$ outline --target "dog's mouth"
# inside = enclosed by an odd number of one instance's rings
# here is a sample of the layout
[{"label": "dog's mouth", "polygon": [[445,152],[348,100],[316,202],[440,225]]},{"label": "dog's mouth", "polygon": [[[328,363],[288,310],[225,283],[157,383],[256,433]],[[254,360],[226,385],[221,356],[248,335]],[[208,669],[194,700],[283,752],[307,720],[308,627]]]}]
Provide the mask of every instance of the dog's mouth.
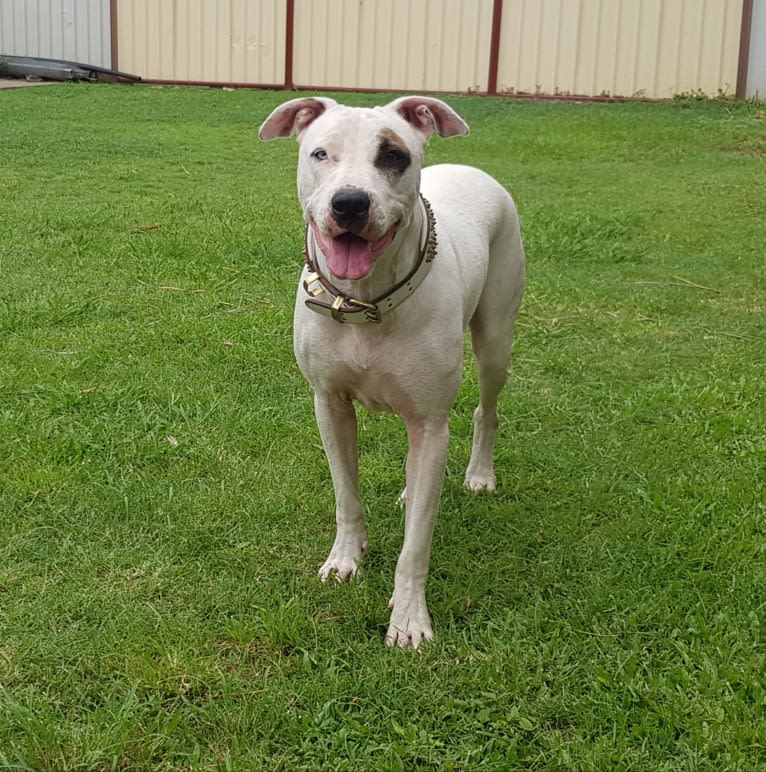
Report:
[{"label": "dog's mouth", "polygon": [[398,228],[398,223],[388,230],[381,238],[371,241],[349,231],[344,232],[334,237],[324,234],[316,224],[312,222],[312,227],[317,244],[325,256],[328,268],[336,278],[348,280],[358,280],[369,274],[373,268],[376,258],[384,252],[391,244]]}]

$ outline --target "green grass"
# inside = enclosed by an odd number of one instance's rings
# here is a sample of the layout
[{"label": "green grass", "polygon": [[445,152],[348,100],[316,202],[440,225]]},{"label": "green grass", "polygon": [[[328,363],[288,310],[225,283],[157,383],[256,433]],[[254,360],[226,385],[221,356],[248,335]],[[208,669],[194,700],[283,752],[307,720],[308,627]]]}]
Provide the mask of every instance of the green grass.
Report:
[{"label": "green grass", "polygon": [[[257,143],[257,125],[285,95],[261,92],[78,85],[0,91],[0,768],[39,770],[605,770],[752,770],[766,767],[766,127],[754,104],[690,100],[661,104],[534,103],[458,96],[448,100],[472,125],[469,138],[430,142],[427,158],[478,164],[506,184],[519,204],[528,255],[528,287],[517,331],[513,374],[502,398],[497,495],[472,497],[461,489],[477,387],[470,357],[452,420],[452,442],[428,589],[437,640],[416,653],[386,650],[381,642],[403,522],[394,501],[402,483],[405,435],[396,417],[361,413],[362,480],[371,545],[359,582],[325,588],[314,578],[334,535],[331,486],[313,421],[310,394],[291,358],[291,313],[302,243],[293,142]],[[346,100],[369,105],[381,98],[365,94]]]}]

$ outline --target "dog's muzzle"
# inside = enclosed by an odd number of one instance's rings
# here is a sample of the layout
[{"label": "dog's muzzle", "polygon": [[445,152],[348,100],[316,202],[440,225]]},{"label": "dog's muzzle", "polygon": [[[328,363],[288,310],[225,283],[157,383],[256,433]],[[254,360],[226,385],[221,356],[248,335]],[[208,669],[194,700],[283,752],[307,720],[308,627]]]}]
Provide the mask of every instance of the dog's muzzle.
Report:
[{"label": "dog's muzzle", "polygon": [[314,244],[309,226],[306,227],[303,253],[308,273],[303,281],[303,287],[309,297],[305,302],[310,309],[341,323],[381,323],[383,312],[388,312],[394,309],[413,293],[425,278],[436,255],[437,245],[434,216],[430,204],[421,194],[420,201],[424,211],[424,231],[418,259],[409,273],[398,283],[381,295],[368,301],[354,298],[340,291],[320,272],[317,262],[313,255]]}]

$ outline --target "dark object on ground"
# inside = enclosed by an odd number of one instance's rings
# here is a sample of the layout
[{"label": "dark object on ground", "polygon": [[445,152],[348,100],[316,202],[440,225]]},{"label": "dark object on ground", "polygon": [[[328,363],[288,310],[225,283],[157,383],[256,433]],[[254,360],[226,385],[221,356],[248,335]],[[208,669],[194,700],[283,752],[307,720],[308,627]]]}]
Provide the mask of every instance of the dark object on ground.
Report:
[{"label": "dark object on ground", "polygon": [[137,82],[141,80],[140,76],[133,75],[88,64],[78,63],[60,60],[32,57],[21,57],[0,55],[0,77],[8,77],[64,81],[69,80],[105,81],[114,82]]}]

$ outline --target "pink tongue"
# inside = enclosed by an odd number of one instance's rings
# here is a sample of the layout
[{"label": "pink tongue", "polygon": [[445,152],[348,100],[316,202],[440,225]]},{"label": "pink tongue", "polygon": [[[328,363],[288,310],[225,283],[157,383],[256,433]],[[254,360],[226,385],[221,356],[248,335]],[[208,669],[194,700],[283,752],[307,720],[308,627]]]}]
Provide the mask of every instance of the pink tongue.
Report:
[{"label": "pink tongue", "polygon": [[320,249],[325,255],[330,272],[337,278],[349,280],[361,279],[371,271],[375,260],[390,245],[395,233],[395,228],[390,229],[382,238],[374,242],[370,242],[360,237],[348,232],[334,238],[324,234],[314,225],[313,230]]},{"label": "pink tongue", "polygon": [[361,278],[370,272],[374,260],[374,256],[367,241],[350,233],[346,233],[336,238],[322,238],[321,247],[326,257],[329,270],[338,278],[353,280]]}]

